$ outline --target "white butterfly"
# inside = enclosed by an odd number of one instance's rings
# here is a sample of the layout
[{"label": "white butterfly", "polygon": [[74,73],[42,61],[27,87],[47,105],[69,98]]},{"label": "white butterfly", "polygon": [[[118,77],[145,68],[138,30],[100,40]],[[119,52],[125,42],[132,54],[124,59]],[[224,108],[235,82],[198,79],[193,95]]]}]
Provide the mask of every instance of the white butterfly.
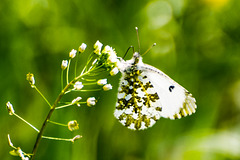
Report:
[{"label": "white butterfly", "polygon": [[138,52],[134,52],[132,59],[125,61],[121,59],[121,66],[119,68],[122,74],[118,91],[118,98],[114,115],[122,124],[130,129],[136,130],[140,130],[145,129],[154,125],[157,120],[161,117],[173,119],[180,118],[195,113],[197,107],[195,98],[184,88],[161,71],[153,67],[142,62],[142,58]]}]

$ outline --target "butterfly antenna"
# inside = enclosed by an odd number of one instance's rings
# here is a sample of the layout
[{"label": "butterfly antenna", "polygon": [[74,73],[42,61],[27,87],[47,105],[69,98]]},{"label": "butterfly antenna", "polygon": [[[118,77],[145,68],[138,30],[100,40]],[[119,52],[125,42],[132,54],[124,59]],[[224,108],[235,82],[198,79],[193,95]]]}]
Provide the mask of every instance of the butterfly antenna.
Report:
[{"label": "butterfly antenna", "polygon": [[153,49],[151,48],[157,45],[156,44],[155,42],[154,44],[145,51],[141,56],[142,56],[149,52],[149,50]]},{"label": "butterfly antenna", "polygon": [[132,46],[130,46],[125,53],[123,57],[123,59],[124,59],[128,52],[132,47],[133,50],[133,54],[134,52],[134,47]]},{"label": "butterfly antenna", "polygon": [[138,43],[138,51],[140,54],[140,43],[138,31],[138,27],[135,27],[137,35]]}]

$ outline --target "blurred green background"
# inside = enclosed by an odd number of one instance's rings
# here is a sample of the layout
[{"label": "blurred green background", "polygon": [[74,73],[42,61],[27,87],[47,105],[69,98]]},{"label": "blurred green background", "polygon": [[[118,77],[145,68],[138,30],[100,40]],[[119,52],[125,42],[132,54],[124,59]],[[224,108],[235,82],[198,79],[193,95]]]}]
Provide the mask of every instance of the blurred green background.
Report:
[{"label": "blurred green background", "polygon": [[[109,77],[108,81],[113,85],[113,90],[106,92],[90,92],[80,96],[86,97],[95,96],[100,98],[96,106],[91,108],[85,106],[68,108],[55,112],[52,119],[63,123],[76,119],[80,125],[80,130],[71,133],[65,128],[49,124],[44,135],[70,138],[77,134],[82,134],[83,138],[73,144],[66,142],[62,142],[42,139],[36,159],[60,160],[64,159],[81,160],[153,160],[235,160],[240,159],[240,18],[240,0],[199,0],[195,1],[185,0],[120,0],[116,1],[110,0],[64,0],[60,1],[48,0],[0,0],[0,49],[1,53],[0,64],[1,90],[0,103],[0,158],[6,160],[18,158],[9,155],[10,148],[7,143],[7,134],[9,133],[15,146],[20,146],[25,152],[31,152],[37,135],[35,131],[14,116],[9,116],[6,110],[5,103],[10,100],[18,114],[39,128],[48,112],[48,106],[35,90],[31,89],[25,77],[28,72],[34,73],[37,85],[52,104],[60,90],[61,61],[68,58],[68,54],[73,48],[77,49],[82,42],[88,45],[87,50],[81,58],[79,64],[84,65],[87,56],[92,50],[92,45],[98,40],[113,47],[119,56],[123,56],[129,46],[132,45],[138,48],[137,37],[134,27],[138,26],[142,53],[148,49],[153,43],[158,43],[149,53],[144,56],[144,62],[159,68],[190,91],[196,99],[198,108],[195,114],[178,120],[160,119],[152,128],[142,131],[132,131],[124,127],[114,118],[113,113],[115,106],[119,76]],[[131,50],[125,59],[132,58]]]}]

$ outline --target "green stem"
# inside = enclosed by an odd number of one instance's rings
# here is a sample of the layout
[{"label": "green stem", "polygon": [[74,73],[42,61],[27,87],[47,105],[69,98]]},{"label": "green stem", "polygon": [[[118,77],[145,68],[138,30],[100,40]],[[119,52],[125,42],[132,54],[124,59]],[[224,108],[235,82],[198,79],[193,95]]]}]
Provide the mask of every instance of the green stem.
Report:
[{"label": "green stem", "polygon": [[62,68],[61,77],[61,90],[63,90],[63,70]]},{"label": "green stem", "polygon": [[40,91],[41,90],[37,90],[39,89],[34,85],[34,87],[36,90],[46,102],[50,107],[51,108],[52,107],[50,103],[49,102],[45,97]]},{"label": "green stem", "polygon": [[72,139],[67,139],[54,137],[42,136],[42,138],[53,140],[65,141],[69,141],[72,142]]},{"label": "green stem", "polygon": [[69,71],[71,60],[70,58],[69,61],[67,68],[66,79],[68,85],[69,82]]},{"label": "green stem", "polygon": [[65,124],[64,124],[52,121],[49,120],[48,122],[54,124],[61,126],[64,126],[65,127],[69,125]]},{"label": "green stem", "polygon": [[82,77],[90,73],[93,70],[88,70],[88,71],[82,74],[77,77],[76,77],[69,83],[68,83],[65,87],[60,93],[52,106],[46,118],[43,123],[41,128],[37,136],[33,149],[32,154],[33,154],[32,159],[33,160],[35,159],[36,153],[39,146],[40,142],[43,137],[43,133],[46,128],[47,124],[51,117],[53,113],[61,99],[64,95],[67,90],[68,90],[71,85],[76,84],[74,83]]},{"label": "green stem", "polygon": [[56,109],[60,109],[68,107],[72,105],[74,105],[70,103],[70,104],[65,105],[54,108]]},{"label": "green stem", "polygon": [[75,72],[74,70],[75,74],[74,72],[74,77],[76,77],[77,67],[78,62],[79,52],[77,54],[75,65]]},{"label": "green stem", "polygon": [[32,128],[39,133],[39,130],[31,124],[21,117],[15,113],[12,114],[14,115],[18,118],[24,122]]}]

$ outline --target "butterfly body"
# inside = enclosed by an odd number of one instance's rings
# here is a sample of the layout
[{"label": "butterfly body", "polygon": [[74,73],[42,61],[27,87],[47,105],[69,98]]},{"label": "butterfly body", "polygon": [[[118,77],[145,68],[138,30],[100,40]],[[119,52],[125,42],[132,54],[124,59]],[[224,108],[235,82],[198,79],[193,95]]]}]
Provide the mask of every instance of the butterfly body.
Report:
[{"label": "butterfly body", "polygon": [[118,90],[118,98],[114,115],[122,124],[130,129],[136,130],[140,130],[145,129],[154,125],[156,121],[162,117],[167,118],[173,119],[180,118],[185,116],[190,115],[195,112],[196,107],[195,100],[189,92],[165,74],[161,71],[156,68],[146,64],[142,63],[142,58],[138,52],[135,52],[132,59],[125,61],[121,59],[121,67],[119,67],[122,74]]}]

